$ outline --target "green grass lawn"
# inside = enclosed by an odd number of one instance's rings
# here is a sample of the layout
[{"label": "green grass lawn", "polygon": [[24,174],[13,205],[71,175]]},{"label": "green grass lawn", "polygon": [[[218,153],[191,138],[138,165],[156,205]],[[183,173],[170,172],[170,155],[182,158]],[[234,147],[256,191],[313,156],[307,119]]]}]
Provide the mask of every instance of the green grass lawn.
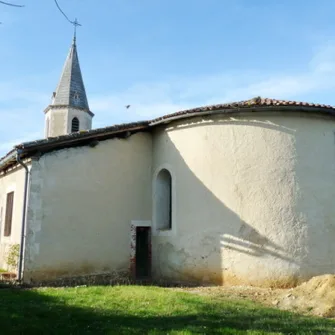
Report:
[{"label": "green grass lawn", "polygon": [[0,334],[132,334],[335,334],[335,322],[327,319],[306,317],[263,307],[247,301],[239,301],[220,298],[207,297],[189,293],[178,292],[168,289],[145,286],[123,286],[101,287],[89,287],[22,290],[23,289],[0,289]]}]

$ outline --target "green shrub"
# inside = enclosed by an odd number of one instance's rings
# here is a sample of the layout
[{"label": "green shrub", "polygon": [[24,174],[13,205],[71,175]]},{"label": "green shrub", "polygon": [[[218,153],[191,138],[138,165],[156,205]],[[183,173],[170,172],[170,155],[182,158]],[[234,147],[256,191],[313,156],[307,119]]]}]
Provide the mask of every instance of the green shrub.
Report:
[{"label": "green shrub", "polygon": [[16,268],[18,264],[20,248],[20,245],[18,244],[14,244],[10,246],[7,256],[6,262],[8,266],[12,268]]}]

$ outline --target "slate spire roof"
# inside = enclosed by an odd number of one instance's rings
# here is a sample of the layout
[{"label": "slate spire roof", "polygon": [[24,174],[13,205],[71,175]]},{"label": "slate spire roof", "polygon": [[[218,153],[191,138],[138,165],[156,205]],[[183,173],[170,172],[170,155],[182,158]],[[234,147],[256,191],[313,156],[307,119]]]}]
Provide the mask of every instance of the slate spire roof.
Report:
[{"label": "slate spire roof", "polygon": [[78,109],[87,110],[87,112],[91,113],[89,109],[85,88],[81,72],[77,51],[76,40],[74,36],[72,44],[66,59],[60,79],[56,90],[53,94],[51,105],[47,109],[53,106],[62,107],[73,107]]}]

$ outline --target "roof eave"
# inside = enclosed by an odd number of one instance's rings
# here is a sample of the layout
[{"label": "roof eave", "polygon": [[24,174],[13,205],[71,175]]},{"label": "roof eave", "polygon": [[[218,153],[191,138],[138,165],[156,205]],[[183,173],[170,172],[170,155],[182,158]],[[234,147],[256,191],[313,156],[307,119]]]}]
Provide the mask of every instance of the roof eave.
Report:
[{"label": "roof eave", "polygon": [[95,114],[88,109],[74,106],[68,105],[50,105],[45,108],[44,113],[45,115],[50,109],[54,108],[57,109],[66,108],[70,108],[83,111],[87,113],[92,117],[94,117]]},{"label": "roof eave", "polygon": [[311,114],[314,113],[335,116],[335,109],[331,108],[327,109],[323,107],[301,106],[278,106],[273,105],[269,106],[252,106],[228,108],[222,108],[203,110],[190,110],[182,111],[178,113],[159,118],[153,119],[149,124],[149,126],[155,126],[161,124],[165,124],[177,120],[185,119],[193,117],[217,114],[228,114],[226,115],[235,114],[247,113],[262,112],[273,111],[284,112],[288,110],[290,111],[303,112]]},{"label": "roof eave", "polygon": [[17,150],[15,149],[13,149],[5,156],[0,160],[0,172],[1,172],[6,169],[6,168],[10,166],[17,161],[16,156],[17,158]]},{"label": "roof eave", "polygon": [[76,133],[72,134],[72,138],[64,137],[66,138],[51,138],[47,141],[40,143],[30,143],[26,144],[24,143],[17,146],[16,148],[21,150],[29,156],[30,153],[38,151],[42,152],[46,152],[51,151],[54,149],[70,147],[84,143],[96,140],[102,140],[118,136],[125,133],[129,132],[131,133],[139,131],[148,129],[148,124],[137,125],[136,126],[122,129],[116,129],[104,132],[98,133],[89,133],[91,132],[83,133],[74,134]]}]

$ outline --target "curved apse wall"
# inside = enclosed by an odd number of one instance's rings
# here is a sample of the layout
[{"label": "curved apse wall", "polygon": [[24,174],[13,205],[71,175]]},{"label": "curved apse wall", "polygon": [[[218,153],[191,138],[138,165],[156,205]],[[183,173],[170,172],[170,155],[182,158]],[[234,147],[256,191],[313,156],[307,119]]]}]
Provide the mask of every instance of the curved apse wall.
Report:
[{"label": "curved apse wall", "polygon": [[173,215],[175,228],[173,233],[165,234],[153,229],[153,267],[155,276],[176,280],[226,284],[252,284],[264,286],[291,286],[314,275],[333,272],[335,265],[335,205],[335,150],[334,137],[335,123],[331,119],[293,114],[280,114],[276,113],[242,115],[232,118],[222,116],[210,116],[177,121],[154,131],[153,170],[159,170],[160,166],[168,164],[175,179]]}]

